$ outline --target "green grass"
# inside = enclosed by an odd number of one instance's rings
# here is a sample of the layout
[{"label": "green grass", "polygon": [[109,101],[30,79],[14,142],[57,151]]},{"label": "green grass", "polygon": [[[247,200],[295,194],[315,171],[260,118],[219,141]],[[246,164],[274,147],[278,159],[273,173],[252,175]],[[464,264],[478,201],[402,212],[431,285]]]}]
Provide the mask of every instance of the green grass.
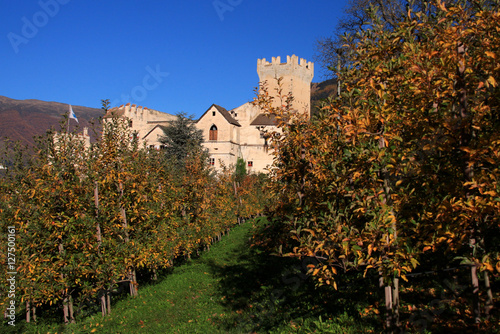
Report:
[{"label": "green grass", "polygon": [[[358,320],[359,309],[367,305],[369,301],[358,303],[351,300],[357,296],[345,297],[350,293],[347,286],[345,293],[337,293],[328,288],[316,289],[313,282],[304,275],[303,264],[294,259],[274,257],[256,248],[250,248],[248,243],[253,225],[248,223],[235,228],[208,252],[175,268],[157,282],[140,286],[138,298],[123,297],[119,300],[115,297],[112,302],[112,314],[104,317],[97,313],[78,320],[76,324],[66,326],[54,323],[54,319],[40,314],[38,324],[28,324],[18,319],[15,333],[217,333],[365,333],[375,326],[366,321],[362,322]],[[62,311],[58,310],[57,319]]]}]

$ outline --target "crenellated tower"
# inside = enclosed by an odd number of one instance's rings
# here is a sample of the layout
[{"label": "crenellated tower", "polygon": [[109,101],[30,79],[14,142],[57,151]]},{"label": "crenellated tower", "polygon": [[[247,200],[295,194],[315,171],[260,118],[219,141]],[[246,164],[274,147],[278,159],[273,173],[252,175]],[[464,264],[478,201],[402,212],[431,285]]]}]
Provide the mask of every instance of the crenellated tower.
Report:
[{"label": "crenellated tower", "polygon": [[310,111],[311,83],[314,76],[314,63],[308,62],[303,58],[299,59],[296,55],[287,56],[287,62],[281,63],[281,57],[273,57],[271,62],[267,62],[265,58],[257,60],[257,69],[260,83],[267,82],[267,85],[269,94],[275,97],[275,106],[279,105],[280,101],[277,95],[278,81],[277,79],[282,78],[281,85],[283,96],[291,92],[294,98],[292,108],[300,112],[304,112],[310,115]]}]

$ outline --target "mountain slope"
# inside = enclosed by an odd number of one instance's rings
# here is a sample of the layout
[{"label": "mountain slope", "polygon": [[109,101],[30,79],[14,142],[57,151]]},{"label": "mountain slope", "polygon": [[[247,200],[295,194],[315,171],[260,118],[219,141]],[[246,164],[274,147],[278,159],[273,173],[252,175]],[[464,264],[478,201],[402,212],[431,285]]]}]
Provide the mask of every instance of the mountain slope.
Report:
[{"label": "mountain slope", "polygon": [[[0,141],[6,140],[5,137],[15,141],[20,141],[24,144],[33,145],[34,143],[33,137],[44,134],[48,130],[52,128],[58,132],[60,129],[59,122],[64,119],[63,116],[68,113],[69,108],[68,104],[53,102],[49,102],[31,99],[25,100],[16,100],[4,96],[0,96]],[[70,131],[77,126],[81,128],[90,126],[92,119],[96,120],[104,114],[101,109],[78,106],[73,106],[73,109],[78,119],[79,123],[73,120],[70,123]]]}]

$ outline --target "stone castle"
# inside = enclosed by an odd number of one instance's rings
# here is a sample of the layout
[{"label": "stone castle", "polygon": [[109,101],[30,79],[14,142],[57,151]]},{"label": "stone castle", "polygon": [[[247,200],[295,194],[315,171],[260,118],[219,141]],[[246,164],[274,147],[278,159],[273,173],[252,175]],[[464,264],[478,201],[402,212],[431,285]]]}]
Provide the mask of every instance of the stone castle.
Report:
[{"label": "stone castle", "polygon": [[[259,107],[249,102],[229,111],[218,105],[212,104],[196,122],[197,129],[201,129],[205,140],[203,144],[208,150],[210,157],[210,164],[216,169],[220,169],[223,165],[228,167],[235,164],[238,158],[243,158],[246,162],[248,172],[265,172],[272,163],[273,157],[270,151],[265,132],[274,130],[276,126],[274,119],[267,117]],[[294,97],[292,108],[298,112],[310,113],[311,84],[314,74],[314,64],[296,56],[287,56],[287,62],[281,63],[280,57],[273,57],[271,63],[262,58],[257,60],[257,71],[260,83],[266,82],[269,94],[275,97],[274,102],[277,107],[281,102],[277,95],[278,79],[281,78],[282,96],[291,93]],[[161,149],[162,145],[158,139],[164,135],[162,127],[167,126],[176,116],[129,103],[109,110],[108,112],[128,119],[131,128],[140,140],[146,141],[147,145],[152,148]]]}]

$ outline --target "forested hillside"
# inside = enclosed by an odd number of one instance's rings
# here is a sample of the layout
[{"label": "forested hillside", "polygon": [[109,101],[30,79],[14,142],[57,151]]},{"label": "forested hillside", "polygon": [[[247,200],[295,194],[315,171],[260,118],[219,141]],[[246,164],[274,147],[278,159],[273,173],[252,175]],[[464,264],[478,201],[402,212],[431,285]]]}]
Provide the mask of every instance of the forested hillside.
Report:
[{"label": "forested hillside", "polygon": [[[35,144],[33,137],[43,135],[48,130],[52,128],[56,130],[60,129],[60,122],[63,115],[67,115],[69,110],[69,104],[54,102],[49,102],[31,99],[25,100],[17,100],[2,96],[0,96],[0,142],[2,142],[7,138],[14,141],[20,141],[24,144],[31,145]],[[73,130],[77,124],[81,128],[91,126],[92,119],[97,123],[98,118],[103,115],[101,109],[78,106],[72,106],[74,111],[77,116],[79,123],[73,121],[70,125]]]}]

